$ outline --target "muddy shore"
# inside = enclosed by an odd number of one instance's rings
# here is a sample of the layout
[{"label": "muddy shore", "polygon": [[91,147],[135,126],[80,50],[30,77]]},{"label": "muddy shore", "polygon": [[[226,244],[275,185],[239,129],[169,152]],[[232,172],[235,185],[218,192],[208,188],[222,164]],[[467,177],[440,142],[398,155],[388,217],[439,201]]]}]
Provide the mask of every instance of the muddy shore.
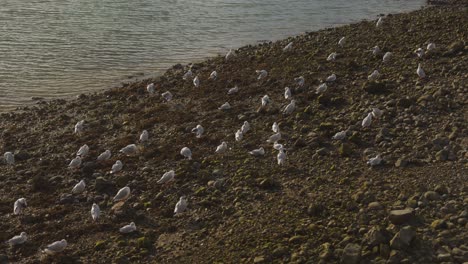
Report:
[{"label": "muddy shore", "polygon": [[[414,12],[384,16],[382,26],[376,27],[376,20],[317,31],[271,43],[241,47],[229,61],[220,56],[192,65],[176,65],[160,77],[129,84],[100,93],[81,95],[75,100],[54,100],[0,115],[0,153],[10,151],[15,154],[15,165],[0,163],[0,242],[24,232],[28,233],[28,242],[12,247],[0,243],[0,263],[357,263],[463,263],[468,261],[468,151],[467,109],[468,51],[468,14],[465,1],[457,1],[459,5],[428,7]],[[279,124],[287,156],[286,164],[279,166],[276,162],[277,151],[266,141],[273,133],[270,128],[275,121]],[[41,252],[49,243],[66,238],[69,245],[61,255],[47,256]],[[71,170],[67,166],[84,143],[91,147],[79,170]],[[297,107],[292,114],[286,115],[281,111],[290,101],[284,98],[284,87],[290,87]],[[126,185],[132,189],[132,196],[124,203],[117,204],[111,201],[116,192]],[[384,114],[365,129],[360,123],[375,106]],[[29,203],[22,216],[13,215],[13,203],[23,196]],[[188,196],[188,210],[174,217],[174,206],[182,195]],[[163,172],[175,170],[175,181],[169,185],[156,184]],[[337,77],[323,94],[316,94],[316,88],[333,72]],[[234,133],[247,121],[252,126],[241,141],[235,141]],[[200,79],[200,88],[181,77],[190,68]],[[125,156],[118,150],[134,142],[139,148],[137,155]],[[98,222],[91,221],[90,210],[93,203],[100,205],[102,216]],[[83,178],[87,185],[84,194],[71,194],[72,187]],[[119,228],[133,221],[138,231],[125,235],[119,233]],[[420,47],[425,50],[428,43],[435,43],[437,47],[420,58],[413,52]],[[96,162],[96,157],[108,148],[113,154],[109,161]],[[374,168],[367,165],[368,159],[378,154],[382,156],[383,162]],[[125,167],[115,175],[108,173],[116,160],[121,160]],[[190,131],[198,124],[202,124],[206,131],[200,139]],[[178,153],[184,147],[190,147],[194,156],[188,161]],[[83,134],[74,135],[74,124],[85,119]],[[230,149],[222,155],[213,152],[223,140]],[[150,132],[147,144],[137,143],[142,129]],[[260,147],[265,149],[265,156],[255,157],[247,152]],[[272,102],[265,108],[260,108],[261,96],[269,95]],[[419,63],[428,75],[423,80],[415,73]],[[268,70],[267,78],[258,81],[255,70]],[[345,140],[332,140],[334,134],[347,129]],[[369,81],[367,76],[377,69],[381,75],[377,81]],[[168,90],[174,95],[168,103],[159,95]],[[305,86],[299,87],[293,79],[300,76],[305,77]],[[156,93],[152,95],[145,90],[149,83],[155,83]],[[377,44],[383,52],[375,57],[370,50]],[[217,108],[227,101],[233,107],[223,112]],[[381,56],[392,51],[393,57],[384,64]],[[228,89],[238,85],[239,93],[228,95]],[[335,61],[326,61],[331,52],[338,53]],[[211,71],[218,71],[217,80],[209,80]],[[294,48],[284,53],[283,48],[291,41]],[[339,47],[338,42],[344,35],[347,43]]]}]

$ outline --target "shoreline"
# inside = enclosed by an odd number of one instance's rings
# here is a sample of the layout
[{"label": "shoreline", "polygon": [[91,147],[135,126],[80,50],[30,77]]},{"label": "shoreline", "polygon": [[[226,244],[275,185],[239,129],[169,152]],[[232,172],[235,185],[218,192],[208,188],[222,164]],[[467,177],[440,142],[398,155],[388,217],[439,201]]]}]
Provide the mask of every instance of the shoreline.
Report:
[{"label": "shoreline", "polygon": [[[200,88],[181,78],[189,66],[177,64],[158,77],[143,80],[97,93],[84,94],[73,100],[54,100],[0,115],[0,152],[13,151],[16,164],[10,167],[0,160],[0,218],[4,232],[0,234],[0,242],[25,231],[30,238],[27,243],[11,249],[5,244],[0,244],[0,261],[28,263],[99,263],[113,261],[120,263],[205,263],[210,262],[263,263],[282,262],[305,263],[415,263],[466,262],[468,257],[466,244],[468,215],[465,206],[468,201],[467,179],[468,137],[466,122],[467,102],[467,61],[466,0],[463,7],[425,7],[421,10],[385,16],[383,26],[377,29],[374,21],[364,21],[334,28],[328,28],[273,42],[241,47],[230,61],[218,56],[192,65],[191,69],[201,80]],[[266,140],[272,135],[271,126],[274,121],[279,123],[287,156],[285,166],[276,164],[277,151]],[[62,256],[44,257],[37,250],[65,237],[69,245]],[[69,170],[67,165],[83,143],[89,145],[90,151],[79,170]],[[22,217],[10,216],[14,200],[25,196],[29,205]],[[133,193],[127,202],[117,205],[111,201],[117,190],[129,185]],[[361,128],[361,121],[374,106],[385,112],[367,128]],[[281,113],[289,101],[283,97],[285,86],[290,87],[297,107],[291,115]],[[175,218],[173,214],[174,206],[182,194],[189,197],[188,211]],[[156,184],[164,171],[175,170],[176,179],[169,187]],[[98,203],[103,213],[102,220],[94,224],[88,212],[93,202]],[[240,142],[234,140],[234,134],[245,121],[251,123],[251,129]],[[420,59],[412,52],[418,47],[425,48],[429,42],[436,43],[436,49]],[[316,94],[316,88],[333,72],[337,77],[323,94]],[[390,62],[382,63],[382,54],[376,57],[369,50],[376,45],[384,52],[393,52]],[[125,156],[117,151],[129,144],[138,144],[139,155]],[[133,221],[137,226],[137,233],[120,235],[117,229]],[[72,187],[83,178],[86,182],[86,192],[76,195],[71,194]],[[383,164],[371,168],[365,162],[377,154],[382,154]],[[114,154],[109,161],[96,162],[95,158],[107,148]],[[115,175],[108,172],[117,159],[125,163],[122,172]],[[190,131],[198,124],[203,124],[206,133],[199,140]],[[73,134],[74,124],[85,119],[85,128],[81,137]],[[185,160],[178,152],[187,145],[192,151],[194,160]],[[223,141],[227,141],[230,149],[222,156],[213,151]],[[149,130],[149,141],[143,145],[137,141],[142,130]],[[253,157],[247,152],[263,146],[266,153],[261,157]],[[266,94],[272,99],[271,106],[260,108],[260,98]],[[419,79],[415,71],[419,63],[423,65],[427,78]],[[258,81],[255,70],[268,69],[267,79]],[[165,102],[159,95],[168,90],[174,95],[172,102]],[[381,75],[378,81],[368,81],[368,77],[377,68]],[[149,96],[145,85],[155,83],[157,94]],[[333,140],[334,133],[347,130],[345,140]],[[226,101],[233,107],[226,112],[217,109]],[[302,88],[293,80],[301,75],[306,78]],[[236,85],[240,88],[237,94],[227,95],[227,91]],[[294,49],[284,53],[283,48],[292,40]],[[219,73],[216,81],[208,78],[213,69]],[[326,61],[331,52],[338,53],[335,61]],[[342,47],[336,44],[344,35],[347,43]]]}]

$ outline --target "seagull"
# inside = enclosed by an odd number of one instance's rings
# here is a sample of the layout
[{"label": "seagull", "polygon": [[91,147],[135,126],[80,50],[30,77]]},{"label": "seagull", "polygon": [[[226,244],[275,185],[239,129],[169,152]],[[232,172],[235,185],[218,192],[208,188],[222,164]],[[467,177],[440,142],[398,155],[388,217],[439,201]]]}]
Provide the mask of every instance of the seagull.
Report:
[{"label": "seagull", "polygon": [[192,71],[190,69],[183,75],[182,79],[183,77],[183,80],[187,80],[191,78],[193,75]]},{"label": "seagull", "polygon": [[215,153],[222,154],[226,152],[228,147],[227,148],[227,144],[226,142],[222,142],[219,146],[218,145],[215,151]]},{"label": "seagull", "polygon": [[261,100],[261,104],[263,108],[264,107],[268,105],[271,101],[271,100],[268,95],[264,95]]},{"label": "seagull", "polygon": [[189,160],[193,159],[192,158],[192,154],[191,150],[187,147],[183,147],[180,152],[180,154]]},{"label": "seagull", "polygon": [[383,62],[385,63],[389,62],[393,55],[394,54],[390,52],[386,52],[383,57]]},{"label": "seagull", "polygon": [[284,110],[283,113],[287,115],[291,114],[295,109],[296,108],[295,103],[296,101],[295,100],[291,100],[290,104],[287,105]]},{"label": "seagull", "polygon": [[378,119],[383,115],[383,111],[378,108],[372,108],[372,113],[371,111],[373,118]]},{"label": "seagull", "polygon": [[250,129],[250,125],[248,121],[244,121],[243,125],[241,126],[241,130],[242,134],[243,134],[247,133]]},{"label": "seagull", "polygon": [[381,164],[382,160],[382,159],[380,154],[375,157],[369,159],[367,163],[368,165],[372,166],[376,166]]},{"label": "seagull", "polygon": [[87,155],[89,151],[89,148],[87,144],[84,144],[84,145],[80,147],[80,148],[76,154],[78,156],[79,156],[83,157]]},{"label": "seagull", "polygon": [[419,77],[420,78],[422,79],[426,77],[425,71],[422,69],[421,64],[418,64],[418,67],[416,72]]},{"label": "seagull", "polygon": [[100,216],[100,208],[98,204],[94,203],[93,204],[91,210],[91,216],[93,220],[93,221],[97,221]]},{"label": "seagull", "polygon": [[338,53],[334,52],[332,53],[327,57],[327,61],[335,61],[336,59],[337,54]]},{"label": "seagull", "polygon": [[48,255],[55,255],[55,254],[63,251],[67,246],[68,245],[66,240],[64,239],[62,239],[62,240],[54,242],[50,244],[45,248],[43,252],[44,252]]},{"label": "seagull", "polygon": [[132,222],[128,225],[126,225],[120,228],[119,231],[121,233],[125,234],[130,233],[136,231],[136,226],[134,222]]},{"label": "seagull", "polygon": [[274,142],[273,147],[275,150],[284,150],[284,146],[283,145],[276,142]]},{"label": "seagull", "polygon": [[15,236],[7,241],[7,243],[11,246],[19,245],[25,243],[27,239],[27,234],[25,232],[21,232],[20,235]]},{"label": "seagull", "polygon": [[235,55],[233,51],[232,50],[231,48],[225,56],[226,61],[233,57]]},{"label": "seagull", "polygon": [[118,152],[120,152],[128,156],[136,153],[138,149],[136,145],[134,144],[130,144],[123,148]]},{"label": "seagull", "polygon": [[259,74],[257,78],[259,80],[267,77],[268,73],[266,70],[256,70],[256,73]]},{"label": "seagull", "polygon": [[140,142],[144,142],[148,141],[149,135],[149,134],[147,130],[143,130],[142,133],[141,133],[139,138]]},{"label": "seagull", "polygon": [[76,169],[80,167],[82,162],[81,158],[82,157],[78,156],[72,160],[71,161],[68,166],[71,169]]},{"label": "seagull", "polygon": [[27,207],[27,203],[25,198],[19,198],[19,199],[15,201],[14,206],[13,214],[15,215],[19,215],[22,214],[23,210]]},{"label": "seagull", "polygon": [[278,122],[274,122],[272,126],[272,131],[276,133],[279,133],[280,129],[278,124],[276,123]]},{"label": "seagull", "polygon": [[328,76],[326,80],[326,82],[334,82],[337,78],[335,74],[331,74],[333,75]]},{"label": "seagull", "polygon": [[175,215],[179,214],[185,211],[187,207],[187,200],[185,196],[182,196],[176,204],[174,212]]},{"label": "seagull", "polygon": [[231,105],[227,102],[225,103],[218,108],[220,110],[226,110],[231,109]]},{"label": "seagull", "polygon": [[267,140],[267,142],[272,143],[278,142],[281,138],[281,133],[279,132],[275,134],[274,134],[268,138],[270,139]]},{"label": "seagull", "polygon": [[13,165],[15,162],[14,156],[12,152],[6,152],[4,155],[5,160],[7,165]]},{"label": "seagull", "polygon": [[291,42],[287,44],[283,49],[284,53],[285,52],[292,50],[293,42]]},{"label": "seagull", "polygon": [[380,55],[381,51],[379,47],[378,46],[374,46],[376,47],[372,47],[374,48],[371,50],[373,55],[376,56]]},{"label": "seagull", "polygon": [[155,93],[155,87],[154,83],[151,83],[147,85],[146,90],[147,88],[148,93],[153,94]]},{"label": "seagull", "polygon": [[230,95],[238,92],[239,89],[237,85],[234,87],[229,89],[228,91],[228,95]]},{"label": "seagull", "polygon": [[75,134],[79,134],[83,132],[84,126],[84,122],[86,121],[82,120],[80,121],[75,124],[74,131]]},{"label": "seagull", "polygon": [[170,170],[170,171],[164,173],[160,179],[160,180],[157,181],[158,184],[162,184],[167,183],[174,180],[175,176],[175,172],[174,170]]},{"label": "seagull", "polygon": [[196,138],[201,138],[201,137],[204,132],[204,128],[200,125],[198,124],[196,127],[191,130],[191,132],[196,134]]},{"label": "seagull", "polygon": [[260,149],[256,149],[249,152],[249,154],[253,155],[254,156],[262,156],[266,153],[265,152],[263,147],[258,148]]},{"label": "seagull", "polygon": [[84,181],[85,180],[82,180],[74,186],[72,190],[73,195],[74,194],[77,194],[82,193],[85,189],[86,185]]},{"label": "seagull", "polygon": [[286,154],[283,149],[280,149],[278,155],[277,154],[277,159],[278,165],[283,165],[286,159]]},{"label": "seagull", "polygon": [[436,45],[433,43],[429,43],[426,48],[428,52],[429,51],[432,51],[436,49]]},{"label": "seagull", "polygon": [[346,41],[345,42],[346,38],[347,37],[343,37],[339,40],[338,45],[342,47],[343,47]]},{"label": "seagull", "polygon": [[110,173],[113,174],[114,174],[122,170],[123,166],[123,163],[119,160],[117,160],[113,165],[111,170]]},{"label": "seagull", "polygon": [[342,140],[346,137],[347,131],[339,131],[341,132],[337,132],[332,138],[334,140]]},{"label": "seagull", "polygon": [[200,81],[198,76],[197,76],[193,79],[193,83],[195,87],[199,87],[200,85]]},{"label": "seagull", "polygon": [[368,76],[368,80],[371,81],[376,81],[378,78],[379,80],[380,74],[378,71],[379,70],[375,70]]},{"label": "seagull", "polygon": [[383,17],[380,17],[377,22],[376,25],[376,27],[381,27],[383,23]]},{"label": "seagull", "polygon": [[286,100],[288,100],[292,99],[292,95],[291,91],[289,87],[285,87],[285,89],[284,96]]},{"label": "seagull", "polygon": [[114,197],[113,200],[115,202],[119,201],[123,201],[129,198],[129,197],[131,193],[130,187],[126,186],[126,187],[121,188]]},{"label": "seagull", "polygon": [[103,161],[108,160],[111,156],[111,152],[110,150],[106,150],[97,157],[97,161]]},{"label": "seagull", "polygon": [[305,78],[302,76],[295,78],[294,79],[300,88],[301,87],[305,84]]},{"label": "seagull", "polygon": [[413,52],[420,58],[424,58],[423,57],[425,54],[424,50],[422,48],[419,48]]},{"label": "seagull", "polygon": [[363,119],[362,123],[362,127],[369,127],[371,125],[372,121],[372,113],[370,113]]},{"label": "seagull", "polygon": [[241,130],[237,130],[237,132],[235,134],[235,140],[237,141],[241,141],[243,137],[243,134]]},{"label": "seagull", "polygon": [[167,101],[171,101],[173,97],[172,93],[169,91],[167,91],[161,94],[161,96]]},{"label": "seagull", "polygon": [[210,74],[209,80],[210,79],[216,80],[217,78],[217,73],[218,72],[214,71]]},{"label": "seagull", "polygon": [[328,88],[326,83],[323,83],[317,87],[316,90],[316,94],[319,94],[325,92],[327,89]]}]

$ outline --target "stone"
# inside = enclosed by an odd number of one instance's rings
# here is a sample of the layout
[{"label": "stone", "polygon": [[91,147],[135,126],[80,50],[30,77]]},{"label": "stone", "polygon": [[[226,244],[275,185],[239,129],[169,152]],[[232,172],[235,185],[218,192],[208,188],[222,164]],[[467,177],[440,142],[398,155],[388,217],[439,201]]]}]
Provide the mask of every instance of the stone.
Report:
[{"label": "stone", "polygon": [[406,167],[408,164],[408,160],[404,157],[402,157],[398,159],[395,163],[395,167]]},{"label": "stone", "polygon": [[390,212],[389,219],[392,224],[399,225],[406,223],[407,223],[413,218],[414,214],[414,210],[411,208],[405,208],[407,209],[397,210],[393,210]]},{"label": "stone", "polygon": [[110,189],[114,187],[113,184],[104,178],[102,177],[97,177],[95,181],[95,190],[100,193],[103,193]]},{"label": "stone", "polygon": [[356,264],[360,262],[361,256],[361,248],[358,244],[350,243],[349,243],[344,248],[340,263],[345,264]]},{"label": "stone", "polygon": [[379,210],[383,209],[383,206],[378,202],[370,202],[368,206],[369,210]]},{"label": "stone", "polygon": [[441,195],[446,194],[450,193],[449,192],[448,188],[446,186],[442,185],[437,185],[435,188],[435,192],[436,192]]},{"label": "stone", "polygon": [[328,243],[325,243],[320,246],[321,250],[320,251],[319,258],[322,259],[326,260],[331,258],[333,254],[333,250],[331,248],[331,244],[327,242]]},{"label": "stone", "polygon": [[439,151],[436,154],[436,160],[440,161],[444,161],[448,160],[449,155],[449,151],[445,149],[443,149]]},{"label": "stone", "polygon": [[82,167],[81,170],[81,171],[85,176],[89,176],[93,175],[95,168],[95,163],[93,162],[85,162]]},{"label": "stone", "polygon": [[440,262],[448,262],[452,261],[452,255],[451,257],[450,253],[441,253],[437,255],[437,260]]},{"label": "stone", "polygon": [[325,148],[321,148],[317,150],[316,153],[321,156],[324,156],[328,154],[329,152],[329,150]]},{"label": "stone", "polygon": [[439,219],[435,220],[431,223],[431,228],[438,230],[442,229],[446,229],[448,226],[445,220]]},{"label": "stone", "polygon": [[351,147],[350,144],[344,143],[342,143],[338,149],[338,151],[339,155],[344,156],[350,156],[352,153],[353,152]]},{"label": "stone", "polygon": [[365,240],[369,246],[374,247],[372,246],[376,246],[380,244],[388,242],[388,240],[383,230],[379,227],[373,227],[367,232],[365,236]]},{"label": "stone", "polygon": [[392,249],[398,249],[403,250],[410,246],[411,242],[414,238],[416,234],[416,233],[411,226],[408,226],[404,227],[394,236],[390,242],[390,245]]},{"label": "stone", "polygon": [[426,191],[428,192],[424,193],[424,198],[425,198],[430,201],[440,200],[440,198],[441,198],[439,194],[433,191]]},{"label": "stone", "polygon": [[258,256],[254,258],[254,263],[265,263],[265,257],[263,256]]}]

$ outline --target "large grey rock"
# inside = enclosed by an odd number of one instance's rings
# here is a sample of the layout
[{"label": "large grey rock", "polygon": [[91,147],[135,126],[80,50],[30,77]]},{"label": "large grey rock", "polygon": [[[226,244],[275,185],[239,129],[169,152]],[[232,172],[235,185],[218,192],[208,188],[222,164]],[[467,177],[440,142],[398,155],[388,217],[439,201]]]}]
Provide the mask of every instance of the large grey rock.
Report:
[{"label": "large grey rock", "polygon": [[399,225],[406,223],[408,223],[414,216],[414,210],[411,208],[405,208],[407,209],[397,210],[393,210],[390,212],[389,219],[392,224]]},{"label": "large grey rock", "polygon": [[341,263],[344,264],[356,264],[360,262],[361,254],[361,248],[358,244],[350,243],[345,246],[341,259]]},{"label": "large grey rock", "polygon": [[392,249],[398,249],[403,250],[409,247],[416,234],[416,233],[412,227],[408,226],[406,226],[401,229],[393,238],[390,242],[390,245]]}]

